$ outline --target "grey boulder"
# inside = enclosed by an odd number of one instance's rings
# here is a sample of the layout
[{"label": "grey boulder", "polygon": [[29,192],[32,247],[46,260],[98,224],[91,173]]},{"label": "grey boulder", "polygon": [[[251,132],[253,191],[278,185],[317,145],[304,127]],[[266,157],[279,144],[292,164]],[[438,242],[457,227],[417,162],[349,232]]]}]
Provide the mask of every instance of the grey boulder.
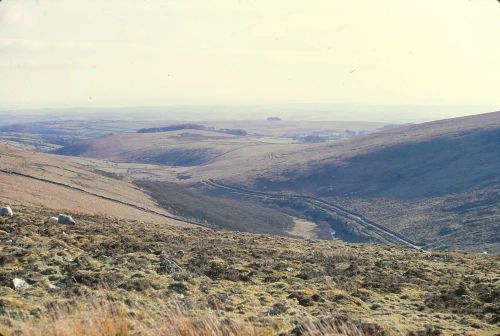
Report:
[{"label": "grey boulder", "polygon": [[72,217],[68,215],[63,214],[59,214],[58,219],[58,223],[61,224],[69,224],[73,225],[77,223],[75,221]]},{"label": "grey boulder", "polygon": [[33,287],[24,280],[25,279],[17,278],[12,279],[13,287],[16,290],[25,290],[30,288]]},{"label": "grey boulder", "polygon": [[12,217],[13,216],[13,212],[11,208],[9,207],[11,206],[7,206],[7,207],[0,208],[0,216]]}]

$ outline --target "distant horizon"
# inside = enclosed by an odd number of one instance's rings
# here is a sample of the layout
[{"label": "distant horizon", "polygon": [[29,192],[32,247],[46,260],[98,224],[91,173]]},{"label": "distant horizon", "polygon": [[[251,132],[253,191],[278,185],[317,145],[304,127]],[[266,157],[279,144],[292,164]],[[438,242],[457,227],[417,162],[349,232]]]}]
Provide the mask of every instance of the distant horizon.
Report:
[{"label": "distant horizon", "polygon": [[[0,109],[55,108],[116,106],[164,106],[171,105],[242,106],[255,103],[259,106],[286,106],[291,113],[282,118],[343,119],[389,121],[422,121],[485,112],[491,108],[465,108],[479,104],[499,109],[500,67],[500,44],[495,42],[500,33],[500,7],[497,1],[448,0],[407,2],[398,0],[318,1],[311,2],[282,0],[264,1],[242,1],[222,0],[212,3],[200,0],[178,1],[138,1],[134,0],[72,1],[5,0],[0,4]],[[316,107],[326,105],[362,107],[328,113]],[[392,106],[416,106],[414,112],[394,108],[366,110],[364,106]],[[311,104],[312,117],[296,111],[306,104]],[[446,106],[452,106],[454,111],[445,111]],[[417,106],[435,106],[430,109]]]},{"label": "distant horizon", "polygon": [[381,104],[369,105],[347,104],[318,104],[296,103],[263,105],[265,104],[191,104],[185,103],[160,106],[122,106],[86,107],[82,106],[66,107],[16,108],[0,108],[0,114],[17,113],[24,115],[36,115],[40,117],[60,117],[75,114],[75,117],[88,118],[100,113],[100,117],[129,118],[136,120],[208,121],[225,120],[264,120],[268,117],[278,117],[285,121],[327,121],[350,122],[399,123],[416,123],[453,118],[470,116],[500,111],[500,106],[488,105],[435,105],[413,104]]}]

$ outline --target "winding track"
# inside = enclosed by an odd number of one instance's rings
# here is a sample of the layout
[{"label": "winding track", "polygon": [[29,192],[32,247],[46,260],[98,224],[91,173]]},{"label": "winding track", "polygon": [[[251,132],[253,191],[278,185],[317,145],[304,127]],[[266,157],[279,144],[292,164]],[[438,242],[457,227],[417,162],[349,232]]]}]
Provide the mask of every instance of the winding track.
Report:
[{"label": "winding track", "polygon": [[0,173],[10,174],[42,182],[51,184],[70,189],[84,193],[98,198],[131,207],[138,210],[149,213],[157,215],[169,219],[171,219],[190,224],[207,228],[214,228],[205,224],[189,220],[179,217],[164,214],[160,212],[147,208],[139,206],[135,204],[126,202],[121,200],[98,194],[94,193],[78,187],[67,184],[46,179],[26,174],[8,170],[0,169]]},{"label": "winding track", "polygon": [[422,249],[420,247],[400,234],[384,227],[381,225],[366,219],[359,215],[342,207],[311,196],[299,195],[289,195],[285,194],[261,192],[228,185],[210,179],[202,182],[202,183],[210,187],[215,188],[236,194],[253,197],[279,200],[294,199],[304,201],[312,205],[325,211],[337,213],[336,214],[354,221],[367,229],[376,233],[388,241],[396,244],[405,246],[416,249]]},{"label": "winding track", "polygon": [[[398,233],[366,219],[342,207],[330,203],[314,197],[302,195],[292,195],[269,193],[254,191],[242,188],[231,186],[209,179],[201,182],[210,187],[224,190],[229,192],[246,196],[271,199],[279,200],[294,199],[298,199],[309,203],[316,207],[326,211],[333,212],[341,216],[351,219],[369,230],[373,231],[380,235],[390,242],[420,250],[421,248]],[[105,200],[117,203],[137,209],[146,212],[161,216],[165,218],[171,219],[202,227],[213,228],[205,224],[189,220],[179,217],[167,215],[154,210],[116,199],[106,196],[97,194],[75,186],[13,171],[0,169],[0,173],[10,174],[27,178],[47,183],[74,190]]]}]

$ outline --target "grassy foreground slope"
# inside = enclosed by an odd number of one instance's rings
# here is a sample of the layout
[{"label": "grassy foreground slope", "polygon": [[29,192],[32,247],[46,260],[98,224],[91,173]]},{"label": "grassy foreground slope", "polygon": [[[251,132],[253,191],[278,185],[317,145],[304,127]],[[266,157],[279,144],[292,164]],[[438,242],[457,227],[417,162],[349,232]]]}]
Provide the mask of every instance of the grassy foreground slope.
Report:
[{"label": "grassy foreground slope", "polygon": [[[65,322],[67,326],[90,323],[103,332],[112,328],[149,328],[145,335],[175,335],[183,333],[158,331],[172,326],[172,316],[182,315],[197,326],[195,335],[202,335],[208,317],[213,328],[203,335],[232,335],[238,332],[215,333],[228,327],[240,325],[241,334],[258,334],[243,332],[257,328],[260,334],[288,334],[335,335],[327,329],[340,324],[356,331],[350,335],[493,335],[499,332],[500,294],[499,256],[490,255],[435,252],[430,253],[387,246],[365,245],[350,245],[337,241],[304,240],[194,228],[183,228],[96,216],[76,215],[77,226],[50,225],[46,220],[53,213],[42,208],[24,207],[16,209],[14,218],[0,218],[0,332],[7,336],[21,329],[51,330]],[[103,310],[88,310],[89,299],[120,308],[114,311],[105,310],[102,324],[98,315]],[[24,279],[31,287],[24,289],[13,289],[13,278]],[[111,335],[128,335],[132,333],[116,333]],[[55,322],[48,317],[58,315]],[[75,335],[92,335],[79,332]]]}]

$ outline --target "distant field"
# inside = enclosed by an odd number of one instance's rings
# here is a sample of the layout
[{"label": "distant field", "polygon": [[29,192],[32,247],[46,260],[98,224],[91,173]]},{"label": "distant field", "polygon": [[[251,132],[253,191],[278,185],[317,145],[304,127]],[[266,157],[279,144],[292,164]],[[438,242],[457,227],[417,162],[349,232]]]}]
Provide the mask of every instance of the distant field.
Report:
[{"label": "distant field", "polygon": [[[49,151],[64,146],[71,146],[83,140],[93,139],[113,134],[134,133],[142,129],[168,127],[187,123],[180,121],[167,121],[111,120],[92,119],[72,120],[69,115],[67,120],[59,118],[53,121],[46,121],[22,123],[16,123],[16,117],[10,117],[12,124],[0,126],[0,140],[10,141],[26,145],[31,145],[38,150]],[[279,143],[288,138],[292,140],[298,138],[318,135],[337,138],[344,137],[347,133],[350,137],[354,134],[367,134],[382,130],[386,124],[382,123],[358,122],[344,122],[282,121],[276,122],[243,120],[245,121],[202,121],[193,123],[204,127],[222,130],[240,129],[252,136],[262,137],[266,142]],[[31,138],[36,139],[36,144],[29,140]]]},{"label": "distant field", "polygon": [[60,154],[111,160],[118,162],[129,162],[166,165],[171,166],[197,166],[206,164],[236,150],[263,145],[244,137],[240,137],[232,135],[202,130],[180,130],[170,132],[148,133],[118,134],[85,141],[81,141],[75,144],[58,149],[55,153]]}]

